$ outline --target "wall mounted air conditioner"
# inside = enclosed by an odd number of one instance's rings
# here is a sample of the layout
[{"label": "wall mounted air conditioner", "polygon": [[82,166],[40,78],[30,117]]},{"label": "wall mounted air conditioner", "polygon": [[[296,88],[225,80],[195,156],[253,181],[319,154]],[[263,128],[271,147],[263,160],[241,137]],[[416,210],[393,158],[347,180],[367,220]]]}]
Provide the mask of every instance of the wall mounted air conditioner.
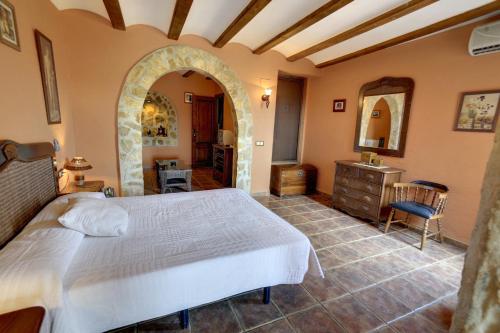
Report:
[{"label": "wall mounted air conditioner", "polygon": [[471,36],[469,42],[469,52],[472,56],[476,56],[500,51],[500,20],[492,23],[485,25],[477,27],[472,31]]}]

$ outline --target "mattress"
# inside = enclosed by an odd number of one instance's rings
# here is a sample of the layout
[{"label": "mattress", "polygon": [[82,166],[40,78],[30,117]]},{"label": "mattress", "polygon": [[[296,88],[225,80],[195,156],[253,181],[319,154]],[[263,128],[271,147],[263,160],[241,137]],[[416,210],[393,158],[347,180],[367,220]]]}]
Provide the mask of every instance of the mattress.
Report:
[{"label": "mattress", "polygon": [[243,191],[235,189],[218,190],[139,197],[109,198],[128,211],[130,220],[127,234],[120,237],[84,237],[64,276],[63,283],[63,311],[56,312],[53,317],[52,330],[56,332],[99,332],[154,318],[215,301],[243,292],[267,286],[301,283],[307,272],[321,277],[322,272],[315,253],[307,237],[288,223],[261,205]]}]

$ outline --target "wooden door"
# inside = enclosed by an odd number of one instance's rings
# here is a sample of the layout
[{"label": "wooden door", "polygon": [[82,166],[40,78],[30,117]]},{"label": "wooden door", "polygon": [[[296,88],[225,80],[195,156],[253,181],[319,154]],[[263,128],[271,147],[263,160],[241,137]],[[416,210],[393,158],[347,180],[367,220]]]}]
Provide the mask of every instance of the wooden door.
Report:
[{"label": "wooden door", "polygon": [[212,147],[213,143],[216,143],[217,133],[217,127],[215,103],[215,98],[202,96],[193,96],[192,113],[192,162],[193,166],[212,166],[213,160],[212,162],[213,151]]}]

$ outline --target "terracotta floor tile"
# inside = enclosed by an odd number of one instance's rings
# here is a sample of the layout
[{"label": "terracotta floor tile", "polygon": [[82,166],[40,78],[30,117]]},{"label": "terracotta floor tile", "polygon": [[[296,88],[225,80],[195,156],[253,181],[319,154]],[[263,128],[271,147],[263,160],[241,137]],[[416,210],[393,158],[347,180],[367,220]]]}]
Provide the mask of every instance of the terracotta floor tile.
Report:
[{"label": "terracotta floor tile", "polygon": [[262,292],[253,292],[230,299],[230,302],[234,309],[240,321],[244,326],[245,329],[251,328],[263,324],[281,317],[281,314],[274,304],[264,304],[262,301]]},{"label": "terracotta floor tile", "polygon": [[418,311],[418,313],[427,319],[435,325],[435,326],[447,331],[449,330],[456,307],[457,299],[457,295],[453,295],[443,299],[439,302],[431,305],[423,309]]},{"label": "terracotta floor tile", "polygon": [[424,254],[437,260],[441,260],[452,257],[454,255],[449,252],[445,250],[444,249],[440,243],[430,240],[431,241],[427,241],[422,251]]},{"label": "terracotta floor tile", "polygon": [[451,285],[458,287],[460,286],[462,276],[461,272],[451,268],[450,266],[444,263],[441,262],[434,264],[423,269],[425,271],[429,272],[434,275],[436,279],[441,279]]},{"label": "terracotta floor tile", "polygon": [[364,224],[364,223],[354,218],[347,216],[343,216],[338,218],[337,219],[337,220],[343,228],[360,226]]},{"label": "terracotta floor tile", "polygon": [[381,235],[381,236],[370,238],[370,240],[373,244],[378,246],[386,251],[394,250],[403,248],[407,246],[407,244],[390,237],[386,235]]},{"label": "terracotta floor tile", "polygon": [[345,229],[337,230],[336,232],[336,236],[341,240],[344,242],[351,242],[357,240],[363,239],[364,237],[353,230],[357,228],[347,228]]},{"label": "terracotta floor tile", "polygon": [[402,278],[395,278],[378,285],[387,291],[393,296],[407,306],[412,310],[414,310],[430,303],[436,299],[434,297],[426,293],[411,282],[408,281]]},{"label": "terracotta floor tile", "polygon": [[331,231],[331,232],[324,233],[312,236],[309,237],[313,245],[316,250],[327,247],[333,246],[333,245],[341,243],[341,240],[336,236],[336,232],[335,231]]},{"label": "terracotta floor tile", "polygon": [[158,319],[138,324],[136,332],[141,333],[155,333],[159,332],[172,333],[185,333],[190,332],[189,328],[187,329],[181,329],[179,318],[180,317],[176,314],[171,315],[159,318]]},{"label": "terracotta floor tile", "polygon": [[380,230],[375,227],[365,223],[365,224],[352,228],[353,232],[354,231],[361,236],[365,238],[368,237],[378,236],[382,234]]},{"label": "terracotta floor tile", "polygon": [[454,269],[460,271],[458,272],[462,272],[464,265],[464,259],[465,259],[464,255],[457,255],[445,260],[444,261],[444,262]]},{"label": "terracotta floor tile", "polygon": [[[114,330],[108,331],[105,333],[136,333],[137,331],[136,325],[132,325],[132,326],[127,327]],[[174,332],[176,331],[171,331]]]},{"label": "terracotta floor tile", "polygon": [[296,225],[296,228],[303,232],[304,234],[309,235],[313,235],[318,233],[323,232],[323,229],[318,226],[314,223],[305,223],[307,224],[302,224]]},{"label": "terracotta floor tile", "polygon": [[345,332],[336,322],[332,320],[323,308],[318,306],[312,308],[305,311],[294,314],[288,317],[289,320],[292,325],[297,333],[340,333]]},{"label": "terracotta floor tile", "polygon": [[328,209],[330,208],[326,206],[318,203],[311,203],[306,205],[310,210],[311,211],[318,211]]},{"label": "terracotta floor tile", "polygon": [[386,322],[388,322],[405,315],[412,311],[406,306],[379,286],[375,286],[360,291],[354,294],[357,299],[370,310]]},{"label": "terracotta floor tile", "polygon": [[366,256],[364,252],[360,250],[357,246],[352,244],[353,243],[343,243],[334,246],[328,249],[328,250],[336,256],[340,258],[346,263],[362,259]]},{"label": "terracotta floor tile", "polygon": [[319,251],[317,251],[317,255],[320,262],[321,266],[324,271],[332,269],[334,267],[339,266],[346,263],[345,258],[340,257],[326,249]]},{"label": "terracotta floor tile", "polygon": [[436,298],[438,298],[452,294],[457,292],[457,287],[456,287],[445,282],[438,278],[434,275],[421,269],[402,275],[402,279],[403,278],[411,282],[430,295]]},{"label": "terracotta floor tile", "polygon": [[428,256],[418,249],[415,248],[410,246],[396,251],[394,253],[409,262],[415,267],[417,267],[425,265],[430,264],[436,261],[435,259]]},{"label": "terracotta floor tile", "polygon": [[272,288],[272,300],[285,315],[304,309],[313,305],[317,303],[304,289],[301,285],[280,285]]},{"label": "terracotta floor tile", "polygon": [[313,210],[309,208],[307,204],[303,204],[305,205],[299,205],[287,207],[289,208],[296,213],[305,213],[313,211]]},{"label": "terracotta floor tile", "polygon": [[339,223],[335,220],[337,219],[330,219],[323,220],[311,222],[313,223],[319,228],[323,231],[327,231],[334,230],[339,228]]},{"label": "terracotta floor tile", "polygon": [[265,325],[250,331],[248,332],[253,333],[294,333],[294,332],[287,320],[283,319]]},{"label": "terracotta floor tile", "polygon": [[361,240],[350,243],[352,247],[356,248],[357,252],[361,253],[363,257],[367,257],[383,253],[383,248],[382,248],[378,245],[371,240],[373,239],[361,239]]},{"label": "terracotta floor tile", "polygon": [[284,217],[290,215],[296,214],[294,211],[289,208],[285,207],[281,207],[279,208],[273,208],[271,209],[273,212],[281,217]]},{"label": "terracotta floor tile", "polygon": [[284,217],[285,220],[294,225],[310,222],[310,220],[301,214],[295,214],[297,215],[293,215]]},{"label": "terracotta floor tile", "polygon": [[385,323],[367,309],[351,295],[347,295],[325,303],[324,304],[327,309],[338,322],[349,332],[355,333],[360,332],[366,332],[382,326]]},{"label": "terracotta floor tile", "polygon": [[351,264],[335,268],[331,271],[332,277],[338,281],[342,286],[345,289],[351,292],[364,288],[371,285],[375,283],[376,281],[372,276],[368,276],[358,269]]},{"label": "terracotta floor tile", "polygon": [[394,328],[399,332],[404,333],[442,333],[446,332],[435,326],[430,322],[421,316],[417,314],[414,314],[407,316],[396,321],[389,325]]},{"label": "terracotta floor tile", "polygon": [[217,327],[217,331],[221,333],[234,333],[242,331],[236,318],[227,301],[223,301],[192,310],[190,313],[190,321],[192,333],[209,333],[213,332],[214,327]]},{"label": "terracotta floor tile", "polygon": [[407,262],[393,254],[383,254],[383,255],[372,257],[353,263],[353,266],[367,275],[373,277],[377,281],[384,280],[403,273],[408,271],[412,268]]},{"label": "terracotta floor tile", "polygon": [[329,209],[321,212],[322,215],[326,218],[335,218],[342,217],[343,215],[343,214],[333,209]]},{"label": "terracotta floor tile", "polygon": [[316,277],[306,276],[302,285],[315,299],[321,302],[331,299],[339,297],[348,293],[335,278],[332,272],[325,272],[325,278],[320,278]]},{"label": "terracotta floor tile", "polygon": [[311,221],[315,221],[322,220],[326,219],[324,215],[321,214],[321,211],[315,211],[313,212],[305,213],[302,215]]},{"label": "terracotta floor tile", "polygon": [[393,333],[397,332],[390,327],[390,326],[383,326],[373,331],[370,332],[372,333]]}]

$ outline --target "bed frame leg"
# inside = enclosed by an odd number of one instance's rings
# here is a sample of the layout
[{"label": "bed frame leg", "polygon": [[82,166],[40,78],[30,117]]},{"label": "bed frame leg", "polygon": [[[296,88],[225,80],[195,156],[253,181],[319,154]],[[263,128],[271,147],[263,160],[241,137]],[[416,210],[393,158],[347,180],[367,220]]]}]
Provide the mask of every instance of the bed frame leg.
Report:
[{"label": "bed frame leg", "polygon": [[190,310],[186,309],[179,312],[181,328],[183,329],[187,329],[189,326],[189,311]]},{"label": "bed frame leg", "polygon": [[271,287],[265,287],[263,291],[263,303],[265,304],[269,304],[271,299]]}]

